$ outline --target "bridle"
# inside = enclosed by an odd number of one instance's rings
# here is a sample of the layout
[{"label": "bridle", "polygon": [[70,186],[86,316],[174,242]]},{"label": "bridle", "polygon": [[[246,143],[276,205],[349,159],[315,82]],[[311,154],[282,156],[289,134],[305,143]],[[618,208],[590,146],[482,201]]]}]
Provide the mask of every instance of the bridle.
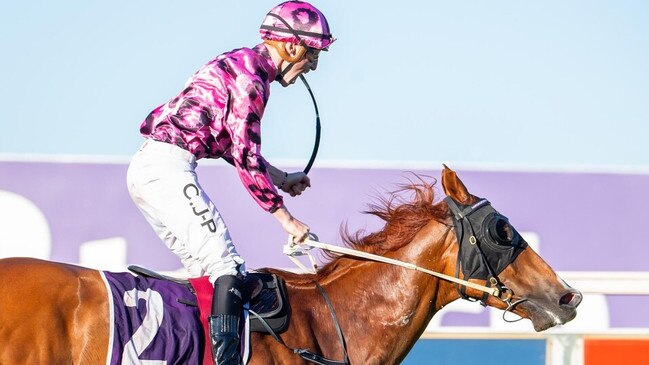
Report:
[{"label": "bridle", "polygon": [[[448,196],[445,200],[453,215],[455,230],[459,247],[455,275],[451,276],[421,267],[414,264],[382,256],[335,245],[320,242],[315,234],[311,233],[309,237],[300,245],[294,242],[291,236],[282,251],[299,267],[306,272],[315,273],[317,269],[316,261],[309,251],[316,248],[338,255],[343,255],[380,262],[424,273],[456,284],[461,298],[470,301],[479,301],[484,307],[490,295],[495,297],[507,305],[503,313],[503,320],[507,322],[516,322],[523,318],[512,320],[506,318],[506,313],[514,310],[517,305],[529,299],[522,297],[517,297],[514,292],[503,284],[498,275],[504,268],[510,264],[527,245],[514,229],[516,246],[511,249],[519,251],[509,255],[508,259],[495,268],[485,251],[489,243],[487,239],[476,233],[474,226],[473,217],[483,216],[485,212],[502,219],[507,219],[495,211],[486,199],[481,199],[476,204],[462,208]],[[476,249],[471,252],[478,257],[478,262],[482,267],[479,273],[483,271],[489,273],[489,279],[485,278],[489,286],[481,285],[468,280],[476,277],[464,274],[464,279],[459,279],[460,269],[464,269],[465,265],[462,261],[462,252],[467,252],[468,248],[462,246],[467,244]],[[466,293],[466,287],[483,292],[481,299],[469,297]],[[308,256],[312,268],[307,268],[296,256]],[[471,235],[465,235],[465,225],[469,227]],[[484,231],[484,227],[480,227],[480,231]],[[473,214],[479,211],[483,214]],[[468,272],[473,270],[462,270]]]},{"label": "bridle", "polygon": [[[301,245],[294,242],[294,238],[289,236],[283,251],[296,265],[306,272],[315,274],[317,270],[316,261],[309,251],[315,247],[337,255],[343,255],[380,262],[421,272],[456,284],[457,290],[463,300],[479,301],[484,307],[490,294],[508,305],[503,312],[502,319],[507,322],[519,322],[523,317],[512,320],[506,319],[506,313],[513,312],[517,305],[529,299],[523,297],[517,298],[514,292],[503,284],[497,275],[508,266],[527,245],[520,235],[511,226],[510,237],[491,237],[494,233],[493,228],[508,222],[507,218],[495,211],[486,199],[480,199],[472,206],[464,206],[447,196],[444,200],[451,211],[453,219],[453,225],[459,247],[455,275],[451,276],[421,267],[414,264],[353,249],[320,242],[317,236],[312,233]],[[344,336],[335,315],[334,309],[324,289],[315,280],[314,282],[327,304],[343,349],[343,361],[336,361],[324,358],[306,349],[291,349],[271,330],[269,331],[277,341],[306,360],[320,365],[348,365],[349,363]],[[507,252],[505,261],[498,257],[494,260],[489,253],[490,245],[498,244],[508,243],[510,247],[502,249]],[[489,287],[468,281],[473,278],[480,278],[483,273],[487,273]],[[466,293],[466,287],[484,292],[480,299],[470,297]],[[296,256],[308,256],[312,267],[308,269]],[[464,261],[466,257],[479,264],[479,268],[466,267]],[[461,269],[464,274],[464,279],[459,279]],[[470,234],[465,236],[465,230],[469,230]],[[478,225],[477,231],[473,225]]]},{"label": "bridle", "polygon": [[[507,322],[518,322],[522,317],[512,320],[506,318],[506,314],[513,311],[517,305],[529,299],[522,297],[515,300],[516,296],[513,290],[504,285],[497,275],[510,265],[513,261],[527,245],[518,232],[510,226],[507,218],[496,211],[487,199],[480,199],[475,203],[468,206],[460,204],[451,197],[446,197],[444,200],[452,213],[454,229],[458,244],[458,251],[455,276],[458,277],[462,269],[465,279],[485,279],[490,287],[495,287],[500,295],[493,295],[508,306],[503,312],[502,319]],[[466,293],[466,287],[459,284],[455,286],[461,298],[470,301],[479,301],[481,305],[486,306],[489,293],[484,292],[480,299],[470,297]],[[497,232],[499,223],[502,227],[506,224],[510,231],[507,237],[499,236]],[[475,267],[464,267],[469,261]],[[502,246],[502,252],[497,251]]]}]

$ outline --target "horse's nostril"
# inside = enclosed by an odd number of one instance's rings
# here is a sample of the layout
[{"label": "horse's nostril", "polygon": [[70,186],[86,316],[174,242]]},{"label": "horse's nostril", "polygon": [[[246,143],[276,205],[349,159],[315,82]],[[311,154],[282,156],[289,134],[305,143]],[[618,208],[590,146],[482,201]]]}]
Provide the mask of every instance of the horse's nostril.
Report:
[{"label": "horse's nostril", "polygon": [[565,306],[569,306],[573,308],[575,308],[579,305],[582,300],[582,294],[577,291],[572,291],[563,295],[560,299],[559,304]]}]

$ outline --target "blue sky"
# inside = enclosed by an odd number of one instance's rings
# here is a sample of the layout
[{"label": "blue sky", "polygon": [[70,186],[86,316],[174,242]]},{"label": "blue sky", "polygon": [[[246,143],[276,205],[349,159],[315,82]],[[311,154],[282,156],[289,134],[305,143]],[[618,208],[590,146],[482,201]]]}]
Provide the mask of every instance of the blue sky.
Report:
[{"label": "blue sky", "polygon": [[[507,1],[313,1],[328,17],[336,40],[328,54],[323,54],[317,71],[307,75],[320,107],[323,131],[319,162],[365,165],[451,162],[535,166],[614,166],[649,167],[649,3],[645,1],[555,1],[533,2]],[[112,156],[127,157],[140,146],[139,123],[152,109],[174,96],[194,71],[223,51],[259,43],[257,28],[274,1],[78,1],[52,2],[39,0],[24,2],[6,2],[0,5],[0,110],[0,154],[12,156],[26,154]],[[307,162],[313,140],[314,112],[307,92],[299,83],[285,89],[274,83],[263,123],[264,155],[271,161]]]}]

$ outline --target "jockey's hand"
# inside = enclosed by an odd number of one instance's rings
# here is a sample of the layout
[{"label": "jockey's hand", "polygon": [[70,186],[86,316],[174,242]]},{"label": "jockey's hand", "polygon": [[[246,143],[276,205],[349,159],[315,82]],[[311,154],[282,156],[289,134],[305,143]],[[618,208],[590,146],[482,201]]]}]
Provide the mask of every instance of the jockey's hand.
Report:
[{"label": "jockey's hand", "polygon": [[295,172],[287,175],[286,182],[280,186],[280,189],[285,192],[290,194],[293,197],[300,195],[306,189],[311,186],[310,182],[310,178],[303,172]]},{"label": "jockey's hand", "polygon": [[293,217],[290,213],[285,207],[281,207],[274,212],[273,215],[281,224],[284,230],[290,235],[294,237],[294,242],[303,243],[306,238],[308,238],[309,231],[309,227],[307,225]]}]

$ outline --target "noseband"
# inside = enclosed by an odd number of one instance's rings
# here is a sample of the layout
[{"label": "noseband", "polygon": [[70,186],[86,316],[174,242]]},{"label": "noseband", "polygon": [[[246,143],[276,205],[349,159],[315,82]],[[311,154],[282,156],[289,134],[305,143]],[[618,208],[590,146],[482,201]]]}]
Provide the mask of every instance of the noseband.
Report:
[{"label": "noseband", "polygon": [[[527,300],[525,297],[514,301],[515,293],[505,286],[498,276],[527,247],[527,243],[511,225],[506,217],[496,211],[487,199],[480,199],[472,205],[462,205],[450,197],[445,197],[445,201],[452,213],[454,229],[459,247],[457,259],[455,276],[459,277],[461,270],[465,280],[475,279],[486,280],[489,287],[495,287],[500,295],[493,295],[504,302],[507,306],[503,313],[503,320],[507,322],[515,322],[521,319],[510,320],[505,317],[506,313],[514,310],[515,306]],[[484,292],[480,299],[470,297],[466,293],[466,286],[457,284],[457,290],[463,300],[478,301],[485,307],[489,293]]]}]

